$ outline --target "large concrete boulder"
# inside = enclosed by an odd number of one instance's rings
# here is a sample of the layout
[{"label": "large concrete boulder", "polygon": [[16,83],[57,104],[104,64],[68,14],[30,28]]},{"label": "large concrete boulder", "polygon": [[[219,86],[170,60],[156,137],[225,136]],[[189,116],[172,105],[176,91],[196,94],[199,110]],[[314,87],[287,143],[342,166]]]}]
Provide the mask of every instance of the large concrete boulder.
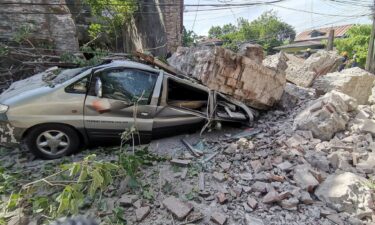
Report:
[{"label": "large concrete boulder", "polygon": [[334,51],[328,51],[322,50],[312,55],[306,60],[304,61],[302,65],[298,66],[298,63],[293,64],[293,62],[289,62],[295,66],[291,66],[290,69],[286,70],[286,79],[290,82],[303,87],[310,87],[316,77],[332,72],[337,70],[338,67],[341,63],[340,56]]},{"label": "large concrete boulder", "polygon": [[323,140],[330,140],[336,132],[340,131],[345,130],[346,125],[349,120],[348,112],[356,109],[357,105],[356,100],[345,94],[335,91],[331,91],[318,99],[312,102],[311,105],[301,112],[296,118],[294,122],[294,128],[301,130],[310,130],[313,134],[314,137]]},{"label": "large concrete boulder", "polygon": [[341,174],[333,174],[327,177],[327,179],[316,189],[315,194],[321,201],[325,202],[329,206],[340,212],[346,212],[361,218],[372,215],[372,211],[369,207],[372,201],[371,197],[370,188],[366,184],[369,182],[364,178],[359,176],[353,173],[346,172]]},{"label": "large concrete boulder", "polygon": [[241,45],[240,45],[239,49],[238,54],[249,58],[255,61],[260,64],[261,64],[264,58],[264,52],[262,46],[255,44],[246,43]]},{"label": "large concrete boulder", "polygon": [[373,86],[371,90],[371,93],[369,97],[368,102],[369,104],[374,105],[375,103],[375,83],[374,81]]},{"label": "large concrete boulder", "polygon": [[372,74],[360,68],[356,67],[337,72],[330,73],[315,80],[313,86],[317,91],[318,94],[322,93],[326,93],[332,90],[336,90],[348,95],[356,99],[359,105],[363,105],[368,103],[369,98],[372,93],[372,89],[375,79],[375,75]]},{"label": "large concrete boulder", "polygon": [[287,56],[282,52],[276,54],[267,56],[263,61],[262,64],[267,67],[275,70],[278,72],[285,72],[288,67],[287,61],[289,60]]},{"label": "large concrete boulder", "polygon": [[219,47],[213,47],[201,46],[203,47],[183,48],[179,48],[175,54],[168,60],[169,64],[179,70],[186,74],[196,78],[211,89],[230,95],[243,102],[257,109],[266,109],[273,106],[282,96],[286,82],[285,73],[277,71],[271,68],[266,67],[247,57],[235,53],[227,49]]}]

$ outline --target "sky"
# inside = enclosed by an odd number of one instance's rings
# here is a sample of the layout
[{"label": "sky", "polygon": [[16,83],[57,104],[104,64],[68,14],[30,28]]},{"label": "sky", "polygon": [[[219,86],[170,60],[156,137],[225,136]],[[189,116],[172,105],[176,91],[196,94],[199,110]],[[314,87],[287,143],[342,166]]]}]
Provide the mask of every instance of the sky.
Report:
[{"label": "sky", "polygon": [[[244,18],[250,21],[255,19],[264,12],[270,10],[276,11],[281,20],[291,25],[296,29],[297,33],[307,30],[322,27],[330,27],[335,25],[356,24],[371,24],[371,19],[369,15],[363,16],[372,12],[369,7],[350,4],[342,4],[329,0],[286,0],[272,5],[263,5],[251,6],[239,8],[231,7],[231,9],[226,9],[214,11],[196,11],[204,9],[204,7],[185,7],[184,18],[184,25],[187,30],[192,30],[199,35],[207,35],[211,26],[223,25],[229,23],[236,24],[238,18]],[[229,4],[244,3],[248,3],[255,2],[255,0],[185,0],[185,4],[217,4],[225,2]],[[370,0],[358,0],[359,4],[369,4]],[[314,13],[329,14],[331,16],[315,14]]]}]

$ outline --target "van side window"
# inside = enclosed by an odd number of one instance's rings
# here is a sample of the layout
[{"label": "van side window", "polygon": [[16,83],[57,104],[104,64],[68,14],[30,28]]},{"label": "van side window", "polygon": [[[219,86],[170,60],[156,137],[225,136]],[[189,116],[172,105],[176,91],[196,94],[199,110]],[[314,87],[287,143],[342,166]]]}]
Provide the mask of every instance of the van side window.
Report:
[{"label": "van side window", "polygon": [[112,99],[123,101],[132,104],[138,101],[140,105],[146,105],[150,103],[155,84],[157,79],[158,75],[150,72],[134,69],[125,69],[121,68],[102,72],[97,75],[101,80],[102,84],[102,97]]},{"label": "van side window", "polygon": [[79,80],[65,88],[65,92],[70,93],[81,94],[85,94],[87,93],[87,89],[88,85],[89,76],[87,76]]}]

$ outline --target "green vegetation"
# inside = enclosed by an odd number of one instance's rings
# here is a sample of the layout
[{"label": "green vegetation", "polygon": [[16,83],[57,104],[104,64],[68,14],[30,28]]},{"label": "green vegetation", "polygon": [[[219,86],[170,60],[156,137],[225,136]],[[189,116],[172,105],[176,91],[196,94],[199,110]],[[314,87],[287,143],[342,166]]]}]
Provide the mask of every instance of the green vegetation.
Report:
[{"label": "green vegetation", "polygon": [[194,45],[195,44],[198,37],[196,33],[194,31],[190,30],[187,30],[184,26],[183,28],[183,46],[185,47],[189,47]]},{"label": "green vegetation", "polygon": [[123,26],[131,17],[134,12],[138,8],[136,0],[85,0],[92,10],[93,14],[96,16],[97,22],[90,24],[88,32],[93,42],[100,37],[105,36],[109,38],[113,37],[114,39],[111,43],[115,43],[117,51],[119,47],[117,46],[118,40],[122,35]]},{"label": "green vegetation", "polygon": [[77,64],[82,67],[85,66],[92,66],[100,64],[105,56],[108,56],[109,52],[105,50],[99,48],[95,48],[87,46],[83,46],[85,47],[81,47],[81,52],[84,54],[91,56],[90,59],[88,59],[84,58],[79,55],[69,52],[66,52],[60,56],[60,60],[61,62],[72,63]]},{"label": "green vegetation", "polygon": [[[62,216],[76,215],[86,207],[91,205],[105,208],[102,204],[101,199],[103,195],[107,196],[113,191],[113,187],[120,184],[124,179],[128,181],[129,187],[133,187],[133,191],[147,199],[152,201],[155,195],[151,188],[141,184],[138,179],[141,175],[140,170],[141,166],[151,164],[155,161],[164,161],[164,158],[149,153],[146,146],[136,151],[136,154],[127,153],[119,149],[113,153],[118,155],[118,160],[111,162],[98,160],[96,155],[89,155],[82,160],[77,162],[62,164],[56,167],[51,167],[44,170],[45,177],[24,183],[25,179],[21,173],[10,172],[4,168],[0,168],[0,194],[2,197],[0,200],[0,224],[6,224],[5,221],[9,219],[8,215],[13,215],[16,213],[21,212],[27,215],[40,215],[45,218],[45,223]],[[110,219],[115,224],[126,224],[121,208],[115,208]],[[134,187],[141,187],[139,191]],[[126,176],[131,179],[125,179]]]},{"label": "green vegetation", "polygon": [[371,31],[371,25],[357,25],[353,27],[347,32],[348,37],[343,39],[336,39],[335,42],[335,46],[340,53],[344,52],[345,50],[348,54],[351,59],[355,53],[357,56],[357,62],[358,62],[360,66],[364,67],[365,65],[368,51],[368,47]]},{"label": "green vegetation", "polygon": [[229,24],[222,26],[213,26],[209,31],[209,37],[215,37],[224,40],[224,46],[237,52],[239,44],[246,42],[261,44],[267,53],[272,53],[274,52],[273,48],[279,46],[288,42],[294,39],[296,34],[294,28],[290,25],[286,23],[281,21],[275,12],[271,11],[267,11],[255,20],[250,22],[244,18],[240,18],[237,25]]}]

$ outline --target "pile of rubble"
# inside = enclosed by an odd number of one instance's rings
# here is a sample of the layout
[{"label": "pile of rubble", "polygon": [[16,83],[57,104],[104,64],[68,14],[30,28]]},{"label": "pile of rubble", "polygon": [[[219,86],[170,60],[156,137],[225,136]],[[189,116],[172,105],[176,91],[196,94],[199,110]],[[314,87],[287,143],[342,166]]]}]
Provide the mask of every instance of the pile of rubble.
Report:
[{"label": "pile of rubble", "polygon": [[[145,170],[142,179],[158,193],[153,202],[132,194],[124,194],[114,203],[127,207],[126,216],[130,223],[137,221],[142,224],[244,224],[248,225],[277,224],[372,224],[375,220],[374,207],[375,192],[369,185],[375,171],[375,142],[369,128],[363,129],[363,121],[370,120],[375,124],[375,113],[370,106],[358,106],[356,99],[336,91],[332,91],[317,99],[313,97],[306,99],[297,97],[302,91],[308,96],[314,96],[314,89],[304,89],[294,86],[297,91],[288,93],[298,99],[296,107],[285,111],[275,110],[262,115],[257,124],[252,128],[236,134],[230,131],[221,131],[221,135],[206,136],[203,147],[201,142],[188,149],[182,146],[165,151],[170,144],[163,146],[163,141],[159,141],[150,148],[158,148],[174,157],[169,163],[162,163]],[[203,152],[203,156],[193,156],[194,149]],[[202,166],[202,170],[194,170],[198,165]],[[188,142],[194,142],[193,137]]]},{"label": "pile of rubble", "polygon": [[[151,142],[150,151],[170,155],[173,159],[167,162],[159,162],[142,169],[143,176],[139,179],[146,185],[136,190],[127,188],[122,185],[113,187],[111,193],[107,193],[101,198],[107,207],[93,205],[83,211],[86,216],[102,221],[117,207],[125,208],[124,216],[129,224],[229,224],[261,225],[276,224],[317,224],[362,225],[375,223],[375,191],[374,187],[375,169],[375,105],[365,105],[373,103],[373,86],[374,76],[358,68],[345,70],[340,73],[330,73],[315,80],[317,75],[333,69],[329,66],[325,65],[315,70],[312,88],[304,88],[289,83],[283,84],[282,74],[289,74],[285,66],[287,56],[281,53],[258,61],[222,50],[202,49],[196,53],[181,53],[181,49],[178,57],[172,60],[185,60],[178,69],[182,70],[195,77],[201,74],[200,80],[209,85],[214,85],[211,76],[230,74],[244,75],[246,69],[263,71],[264,79],[280,79],[279,87],[283,87],[278,104],[280,108],[263,113],[252,128],[244,130],[223,130],[205,134],[201,137],[197,134],[186,137],[183,143],[177,137]],[[99,158],[107,159],[108,155],[97,154]],[[229,62],[220,57],[224,55],[229,56]],[[263,101],[266,106],[270,99]],[[313,55],[311,62],[318,57]],[[226,68],[223,63],[229,63]]]}]

